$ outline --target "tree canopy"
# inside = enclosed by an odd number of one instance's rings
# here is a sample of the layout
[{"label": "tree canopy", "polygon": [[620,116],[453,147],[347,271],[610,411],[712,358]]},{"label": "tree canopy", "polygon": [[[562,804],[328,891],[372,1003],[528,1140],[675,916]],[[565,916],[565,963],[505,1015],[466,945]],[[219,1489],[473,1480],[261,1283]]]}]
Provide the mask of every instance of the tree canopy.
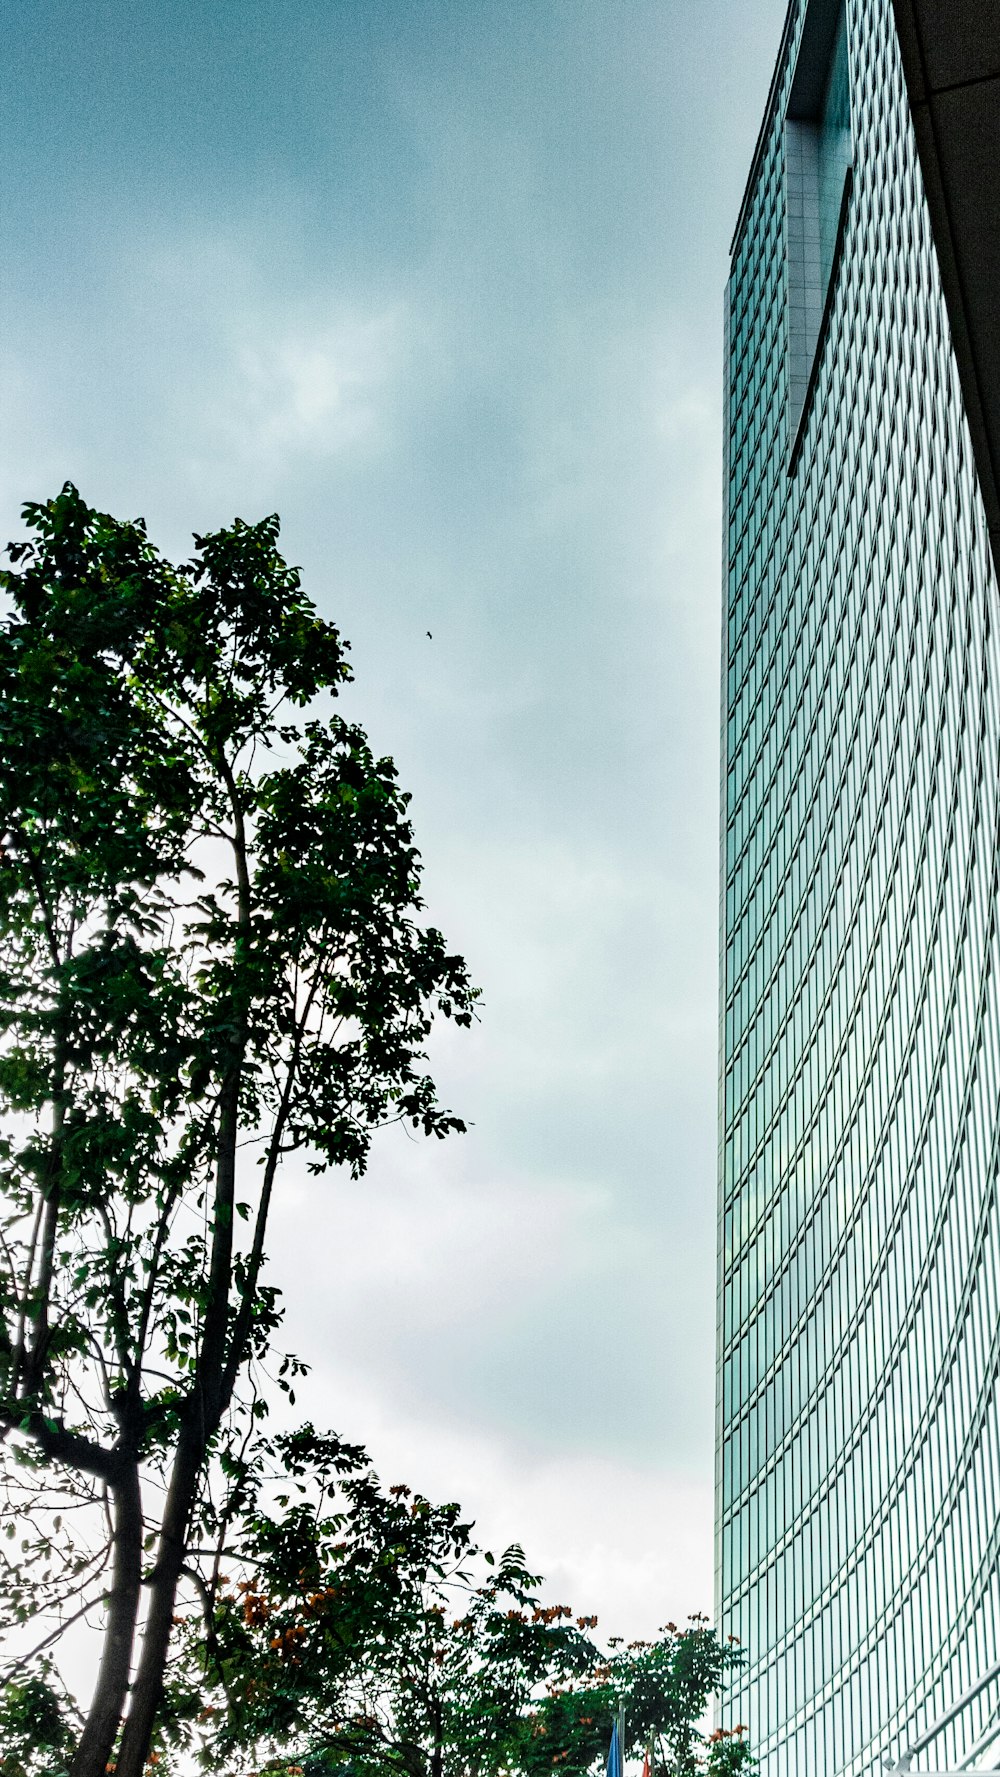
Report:
[{"label": "tree canopy", "polygon": [[383,1486],[363,1449],[305,1426],[293,1434],[258,1439],[231,1471],[231,1489],[199,1588],[199,1606],[185,1618],[172,1662],[157,1746],[163,1757],[182,1747],[206,1770],[233,1776],[299,1769],[309,1777],[581,1777],[604,1766],[612,1721],[624,1710],[626,1756],[649,1751],[662,1777],[734,1777],[752,1761],[742,1732],[707,1733],[704,1713],[743,1661],[735,1642],[721,1643],[704,1618],[666,1627],[655,1641],[597,1643],[597,1619],[546,1601],[519,1545],[496,1557],[480,1546],[457,1504],[436,1505],[406,1485]]},{"label": "tree canopy", "polygon": [[[196,537],[192,560],[174,566],[152,547],[142,521],[122,522],[91,508],[68,483],[54,500],[24,507],[28,538],[10,546],[0,640],[0,1109],[0,1412],[5,1470],[26,1533],[0,1565],[0,1628],[51,1614],[54,1631],[74,1616],[104,1610],[103,1660],[71,1764],[73,1777],[102,1777],[114,1750],[118,1777],[141,1777],[159,1710],[178,1593],[192,1549],[213,1517],[212,1477],[261,1409],[259,1377],[281,1317],[280,1298],[265,1277],[267,1220],[284,1159],[299,1150],[311,1170],[363,1174],[375,1130],[397,1118],[440,1138],[464,1125],[439,1104],[424,1056],[435,1014],[469,1025],[476,1000],[465,966],[434,927],[421,925],[420,863],[396,771],[332,705],[351,672],[339,631],[319,617],[278,549],[276,517]],[[7,1703],[28,1712],[39,1701],[26,1678]]]}]

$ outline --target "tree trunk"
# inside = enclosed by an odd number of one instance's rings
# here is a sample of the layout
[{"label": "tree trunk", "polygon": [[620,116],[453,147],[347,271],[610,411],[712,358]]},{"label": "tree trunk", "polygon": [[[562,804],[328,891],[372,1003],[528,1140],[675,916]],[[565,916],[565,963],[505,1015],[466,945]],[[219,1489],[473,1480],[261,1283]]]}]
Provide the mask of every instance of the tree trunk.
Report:
[{"label": "tree trunk", "polygon": [[178,1583],[185,1557],[189,1523],[205,1447],[193,1414],[182,1426],[163,1517],[155,1565],[149,1582],[150,1602],[142,1637],[139,1659],[120,1749],[116,1762],[116,1777],[143,1777],[162,1696]]},{"label": "tree trunk", "polygon": [[142,1562],[142,1505],[137,1463],[130,1459],[112,1490],[114,1552],[111,1589],[108,1600],[101,1664],[90,1708],[79,1745],[70,1768],[70,1777],[103,1777],[112,1755],[128,1692],[133,1645],[140,1598]]},{"label": "tree trunk", "polygon": [[[187,1552],[187,1539],[201,1471],[224,1410],[224,1379],[226,1371],[226,1340],[232,1284],[233,1230],[241,1081],[246,1040],[245,979],[239,983],[235,1013],[236,1033],[221,1091],[212,1234],[204,1321],[193,1387],[182,1421],[159,1537],[156,1561],[149,1582],[150,1598],[136,1674],[116,1765],[116,1777],[143,1777],[163,1693],[178,1583]],[[218,763],[232,802],[240,932],[234,957],[238,976],[250,927],[250,886],[243,815],[232,771],[223,758]]]},{"label": "tree trunk", "polygon": [[443,1733],[442,1710],[440,1699],[436,1695],[432,1698],[430,1711],[433,1737],[430,1765],[431,1777],[442,1777],[443,1771]]},{"label": "tree trunk", "polygon": [[223,1406],[222,1383],[226,1360],[225,1339],[232,1274],[233,1210],[241,1060],[239,1055],[229,1074],[222,1098],[207,1306],[195,1381],[183,1418],[162,1520],[155,1565],[149,1581],[150,1599],[129,1710],[116,1763],[116,1777],[143,1777],[162,1695],[179,1577],[185,1560],[190,1519],[207,1450],[219,1426]]}]

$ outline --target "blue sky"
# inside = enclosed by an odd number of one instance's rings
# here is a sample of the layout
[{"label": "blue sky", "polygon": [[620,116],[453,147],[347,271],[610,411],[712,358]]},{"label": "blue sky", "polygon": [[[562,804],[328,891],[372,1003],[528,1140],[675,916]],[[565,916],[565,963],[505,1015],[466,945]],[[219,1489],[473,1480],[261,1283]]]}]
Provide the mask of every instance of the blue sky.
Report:
[{"label": "blue sky", "polygon": [[483,1023],[471,1038],[442,1037],[434,1056],[447,1095],[474,1128],[442,1150],[386,1137],[364,1187],[289,1177],[272,1239],[274,1272],[289,1294],[289,1342],[314,1362],[308,1409],[371,1446],[386,1472],[465,1503],[496,1540],[517,1536],[579,1607],[634,1633],[711,1602],[721,318],[728,244],[777,46],[781,0],[163,0],[28,0],[6,18],[0,153],[0,518],[14,536],[19,505],[73,479],[89,499],[125,517],[142,513],[162,548],[183,554],[191,532],[276,509],[312,596],[352,640],[357,681],[347,700],[412,791],[432,917],[465,952],[484,993]]}]

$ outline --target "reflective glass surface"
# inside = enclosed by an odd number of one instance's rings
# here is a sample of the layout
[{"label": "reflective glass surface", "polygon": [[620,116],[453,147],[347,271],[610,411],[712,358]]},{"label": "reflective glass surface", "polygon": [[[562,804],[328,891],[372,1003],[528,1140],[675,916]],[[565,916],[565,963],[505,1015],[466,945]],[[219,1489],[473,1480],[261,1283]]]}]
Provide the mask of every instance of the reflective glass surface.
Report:
[{"label": "reflective glass surface", "polygon": [[[850,118],[853,178],[819,357],[790,474],[786,112],[805,6],[793,1],[775,88],[734,247],[727,306],[726,562],[723,711],[723,822],[717,1554],[719,1622],[749,1650],[746,1682],[726,1712],[748,1724],[765,1777],[874,1773],[1000,1657],[1000,1206],[1000,938],[999,929],[1000,612],[902,77],[890,0],[852,0],[828,92],[829,129]],[[956,1764],[1000,1705],[994,1683],[914,1766]]]}]

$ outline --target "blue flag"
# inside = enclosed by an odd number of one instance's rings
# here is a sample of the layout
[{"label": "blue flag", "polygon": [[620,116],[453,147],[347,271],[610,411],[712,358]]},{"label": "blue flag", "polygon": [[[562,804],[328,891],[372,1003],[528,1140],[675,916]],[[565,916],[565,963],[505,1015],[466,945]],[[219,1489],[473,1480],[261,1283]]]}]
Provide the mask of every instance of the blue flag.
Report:
[{"label": "blue flag", "polygon": [[617,1719],[613,1724],[607,1766],[606,1777],[622,1777],[621,1747],[619,1739],[618,1724]]}]

